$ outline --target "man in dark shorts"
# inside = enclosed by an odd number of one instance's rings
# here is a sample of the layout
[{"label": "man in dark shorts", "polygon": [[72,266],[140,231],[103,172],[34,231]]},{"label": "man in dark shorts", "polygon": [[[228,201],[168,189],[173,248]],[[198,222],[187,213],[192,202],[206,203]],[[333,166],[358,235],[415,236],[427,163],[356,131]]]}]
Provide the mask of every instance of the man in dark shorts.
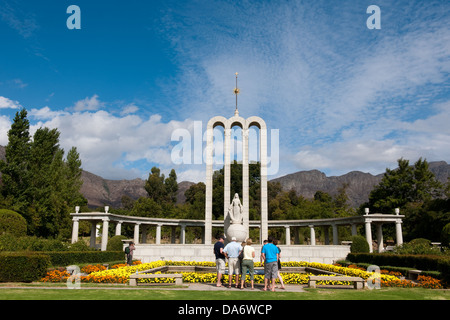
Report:
[{"label": "man in dark shorts", "polygon": [[221,280],[222,280],[222,276],[225,272],[225,256],[223,252],[224,246],[224,237],[225,236],[221,235],[217,237],[218,241],[214,244],[214,252],[216,260],[215,259],[216,264],[217,276],[217,282],[216,286],[219,287],[223,286],[222,285]]},{"label": "man in dark shorts", "polygon": [[278,273],[278,268],[277,264],[279,254],[279,250],[273,243],[273,239],[270,235],[268,239],[268,244],[264,245],[261,254],[265,262],[264,265],[265,278],[264,276],[264,291],[266,291],[269,283],[270,278],[272,283],[271,290],[275,292],[275,281],[277,277]]}]

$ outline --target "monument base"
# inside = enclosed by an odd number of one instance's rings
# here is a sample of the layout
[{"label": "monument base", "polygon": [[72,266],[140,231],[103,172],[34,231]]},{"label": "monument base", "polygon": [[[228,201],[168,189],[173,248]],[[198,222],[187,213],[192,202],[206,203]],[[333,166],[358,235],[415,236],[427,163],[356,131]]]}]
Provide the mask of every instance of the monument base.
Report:
[{"label": "monument base", "polygon": [[[141,261],[144,263],[160,260],[185,261],[206,261],[215,262],[215,257],[213,251],[213,245],[197,244],[164,244],[160,245],[152,244],[137,244],[134,253],[133,258]],[[331,264],[339,260],[344,260],[350,251],[350,246],[344,245],[318,245],[314,246],[306,245],[280,245],[282,262],[297,261],[315,262]],[[261,249],[261,245],[252,245],[255,249],[256,255],[253,261],[259,262]]]},{"label": "monument base", "polygon": [[246,240],[248,236],[248,228],[241,224],[231,224],[225,232],[226,239],[226,243],[231,241],[234,236],[235,238],[238,243],[242,242]]}]

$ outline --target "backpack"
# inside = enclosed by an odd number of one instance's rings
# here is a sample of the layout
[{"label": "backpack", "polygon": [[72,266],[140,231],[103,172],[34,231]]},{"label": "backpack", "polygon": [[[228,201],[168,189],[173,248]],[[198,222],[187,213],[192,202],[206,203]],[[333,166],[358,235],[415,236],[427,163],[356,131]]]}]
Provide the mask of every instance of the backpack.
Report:
[{"label": "backpack", "polygon": [[127,255],[130,254],[130,250],[129,246],[124,249],[126,250],[124,250]]}]

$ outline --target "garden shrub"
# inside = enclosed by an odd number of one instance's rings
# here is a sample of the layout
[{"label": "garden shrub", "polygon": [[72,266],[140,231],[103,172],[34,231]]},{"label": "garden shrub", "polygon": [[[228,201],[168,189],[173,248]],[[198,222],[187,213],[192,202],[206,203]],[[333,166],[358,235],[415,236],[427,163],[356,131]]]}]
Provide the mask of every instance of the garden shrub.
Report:
[{"label": "garden shrub", "polygon": [[23,252],[23,253],[2,252],[0,255],[0,282],[31,282],[39,279],[45,276],[47,269],[50,264],[49,256],[44,254],[28,253]]},{"label": "garden shrub", "polygon": [[354,237],[353,235],[351,239],[352,243],[350,248],[350,252],[353,253],[368,253],[370,252],[370,248],[368,243],[366,239],[362,236],[360,235],[355,235]]},{"label": "garden shrub", "polygon": [[27,229],[27,224],[25,218],[17,212],[11,210],[5,209],[0,209],[0,235],[5,233],[9,233],[15,236],[22,236],[26,235]]},{"label": "garden shrub", "polygon": [[108,240],[107,247],[107,251],[123,251],[123,244],[122,240],[125,239],[126,239],[126,237],[122,235],[117,235],[112,237]]},{"label": "garden shrub", "polygon": [[74,243],[69,245],[68,248],[69,251],[96,251],[97,249],[89,247],[84,241],[80,240]]},{"label": "garden shrub", "polygon": [[46,239],[40,238],[33,236],[24,236],[26,237],[21,237],[17,239],[17,249],[15,250],[22,251],[32,251],[36,252],[51,251],[67,251],[67,246],[62,241],[55,239]]},{"label": "garden shrub", "polygon": [[13,235],[9,233],[3,233],[5,234],[0,234],[0,252],[5,251],[16,251],[18,247],[17,239],[18,238]]},{"label": "garden shrub", "polygon": [[123,251],[81,251],[77,252],[69,251],[63,251],[61,252],[46,252],[44,253],[50,257],[51,265],[54,266],[67,266],[75,264],[90,263],[102,263],[112,261],[124,260],[125,258]]},{"label": "garden shrub", "polygon": [[391,266],[402,267],[415,268],[421,270],[425,270],[438,271],[438,262],[443,259],[442,256],[434,255],[415,255],[395,254],[373,253],[349,253],[346,259],[354,263],[360,263],[358,262],[368,263],[380,266]]},{"label": "garden shrub", "polygon": [[438,262],[438,271],[440,271],[443,282],[446,283],[447,287],[449,287],[450,285],[450,258],[446,259],[443,259]]},{"label": "garden shrub", "polygon": [[430,240],[422,238],[414,239],[407,243],[402,243],[404,244],[394,247],[394,253],[399,254],[422,255],[428,255],[441,254],[439,247],[433,247]]}]

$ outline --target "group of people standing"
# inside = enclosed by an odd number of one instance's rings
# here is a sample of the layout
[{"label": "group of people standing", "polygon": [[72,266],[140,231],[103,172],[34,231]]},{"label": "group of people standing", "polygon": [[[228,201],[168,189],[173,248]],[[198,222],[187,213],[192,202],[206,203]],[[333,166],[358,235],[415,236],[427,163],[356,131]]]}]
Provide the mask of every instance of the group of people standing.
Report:
[{"label": "group of people standing", "polygon": [[[228,271],[229,279],[228,288],[232,288],[232,281],[233,273],[235,276],[235,284],[236,288],[244,289],[247,271],[249,272],[251,285],[251,289],[254,289],[254,266],[255,250],[252,246],[252,239],[247,239],[247,241],[240,244],[236,242],[236,238],[232,237],[231,241],[225,246],[224,244],[225,240],[222,234],[218,239],[214,246],[214,253],[216,258],[217,280],[217,287],[222,287],[222,276],[225,272],[226,265],[225,260],[228,259]],[[278,241],[269,236],[268,240],[265,240],[261,252],[260,260],[264,265],[264,291],[270,290],[275,291],[275,282],[278,277],[281,284],[281,289],[285,289],[283,281],[279,271],[281,269],[280,258],[281,249],[276,245]],[[241,280],[238,279],[241,274]]]}]

